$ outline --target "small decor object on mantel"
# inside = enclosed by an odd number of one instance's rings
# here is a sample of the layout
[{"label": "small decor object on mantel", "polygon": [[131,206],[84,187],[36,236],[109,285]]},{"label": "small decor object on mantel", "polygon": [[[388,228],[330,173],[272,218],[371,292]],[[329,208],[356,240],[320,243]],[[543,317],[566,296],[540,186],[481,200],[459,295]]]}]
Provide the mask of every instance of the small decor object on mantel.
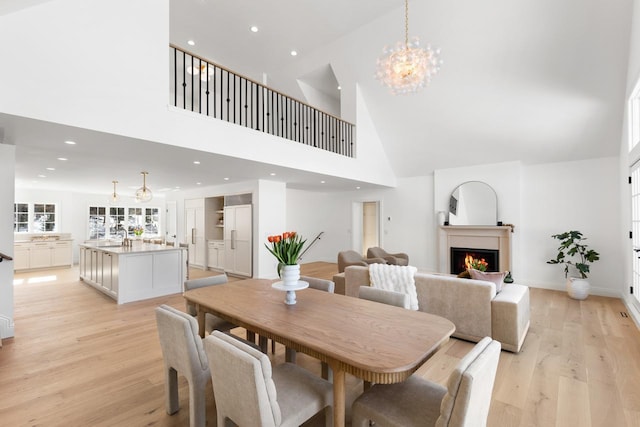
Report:
[{"label": "small decor object on mantel", "polygon": [[[599,253],[592,249],[588,249],[588,245],[581,243],[586,239],[580,231],[569,231],[564,233],[552,235],[552,238],[559,240],[560,244],[556,258],[546,262],[549,264],[564,264],[565,277],[567,278],[567,290],[570,297],[579,300],[583,300],[588,297],[590,289],[590,285],[587,280],[587,273],[590,273],[590,269],[589,264],[599,260]],[[580,277],[569,276],[570,269],[580,275]]]},{"label": "small decor object on mantel", "polygon": [[309,283],[298,280],[300,277],[300,267],[298,264],[298,258],[306,241],[295,232],[286,232],[281,235],[269,236],[267,239],[271,246],[265,244],[265,246],[276,258],[279,262],[278,267],[278,274],[282,281],[274,283],[272,286],[277,289],[287,291],[286,295],[285,304],[292,305],[296,303],[295,291],[307,288]]}]

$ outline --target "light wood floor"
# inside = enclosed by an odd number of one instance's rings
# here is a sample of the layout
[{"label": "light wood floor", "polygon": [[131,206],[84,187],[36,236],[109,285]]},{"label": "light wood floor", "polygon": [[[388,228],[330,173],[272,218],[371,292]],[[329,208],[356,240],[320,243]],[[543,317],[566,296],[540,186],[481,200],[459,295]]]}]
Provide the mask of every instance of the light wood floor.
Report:
[{"label": "light wood floor", "polygon": [[[185,381],[181,379],[180,399],[181,409],[175,416],[167,416],[163,406],[162,358],[157,336],[153,309],[162,302],[184,310],[183,298],[177,295],[118,306],[115,302],[79,281],[77,268],[16,274],[15,295],[15,338],[4,341],[0,354],[0,426],[188,426],[188,394]],[[519,355],[502,351],[489,419],[489,426],[640,426],[640,334],[630,318],[623,317],[624,305],[617,299],[592,296],[581,302],[569,299],[564,293],[531,288],[531,330]],[[440,352],[419,370],[418,374],[444,384],[450,371],[473,344],[451,338]],[[336,270],[335,264],[315,263],[303,266],[303,274],[330,279]],[[361,381],[349,376],[347,384],[348,406],[361,390]],[[208,425],[216,425],[213,393],[208,391]],[[320,363],[300,354],[298,362],[319,374]],[[283,347],[279,345],[273,362],[280,363],[284,358]],[[193,270],[192,278],[212,273]],[[243,329],[233,331],[243,336]]]}]

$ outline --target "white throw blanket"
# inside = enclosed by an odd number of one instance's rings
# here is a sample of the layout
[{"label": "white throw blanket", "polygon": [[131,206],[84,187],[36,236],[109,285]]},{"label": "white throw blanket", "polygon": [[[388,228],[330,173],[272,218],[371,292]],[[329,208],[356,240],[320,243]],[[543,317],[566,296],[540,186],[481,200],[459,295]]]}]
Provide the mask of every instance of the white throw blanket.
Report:
[{"label": "white throw blanket", "polygon": [[417,268],[412,266],[403,266],[379,264],[369,264],[369,272],[371,285],[376,288],[403,293],[409,295],[410,301],[410,308],[413,310],[418,310],[418,301],[414,278]]}]

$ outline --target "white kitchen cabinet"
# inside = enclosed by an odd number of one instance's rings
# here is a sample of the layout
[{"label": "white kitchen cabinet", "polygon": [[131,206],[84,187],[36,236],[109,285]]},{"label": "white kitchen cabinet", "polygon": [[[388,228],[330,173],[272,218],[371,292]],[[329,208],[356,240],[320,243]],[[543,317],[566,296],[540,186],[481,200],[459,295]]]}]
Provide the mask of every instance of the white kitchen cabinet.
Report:
[{"label": "white kitchen cabinet", "polygon": [[224,270],[230,273],[250,277],[252,276],[252,205],[247,205],[225,206],[224,211],[224,219],[225,223],[224,232],[225,237],[224,246],[225,257]]},{"label": "white kitchen cabinet", "polygon": [[185,237],[184,241],[189,244],[189,265],[205,269],[206,264],[206,253],[205,228],[205,218],[204,199],[190,199],[185,201]]},{"label": "white kitchen cabinet", "polygon": [[14,261],[14,269],[18,270],[46,268],[72,265],[72,242],[66,240],[62,241],[44,241],[24,242],[14,243],[14,250],[15,258]]},{"label": "white kitchen cabinet", "polygon": [[15,270],[22,270],[30,268],[30,243],[15,243],[14,246],[14,254],[13,258]]},{"label": "white kitchen cabinet", "polygon": [[36,242],[31,244],[30,255],[30,268],[34,269],[38,268],[42,268],[51,267],[51,250],[49,242]]},{"label": "white kitchen cabinet", "polygon": [[57,241],[52,243],[52,266],[71,266],[73,262],[72,261],[72,241]]},{"label": "white kitchen cabinet", "polygon": [[221,270],[224,269],[224,260],[225,256],[224,247],[225,246],[223,241],[208,241],[208,260],[207,267],[210,269],[217,269]]}]

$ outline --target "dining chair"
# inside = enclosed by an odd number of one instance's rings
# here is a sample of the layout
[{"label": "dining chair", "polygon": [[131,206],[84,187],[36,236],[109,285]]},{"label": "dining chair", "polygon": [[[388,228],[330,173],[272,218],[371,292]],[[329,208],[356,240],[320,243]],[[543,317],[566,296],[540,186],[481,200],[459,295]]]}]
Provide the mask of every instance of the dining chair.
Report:
[{"label": "dining chair", "polygon": [[377,288],[370,286],[360,286],[359,291],[359,298],[408,309],[410,308],[410,299],[408,294]]},{"label": "dining chair", "polygon": [[[203,287],[212,286],[223,284],[228,282],[228,278],[226,274],[223,274],[196,279],[192,279],[184,281],[184,291],[186,291]],[[218,317],[210,313],[205,313],[205,333],[210,333],[214,330],[228,331],[237,327],[236,325]],[[190,302],[185,300],[187,313],[193,316],[197,316],[197,311],[194,305]]]},{"label": "dining chair", "polygon": [[227,419],[242,427],[262,426],[266,427],[289,426],[298,426],[320,412],[324,412],[326,426],[331,426],[333,421],[333,399],[332,384],[289,362],[272,367],[269,357],[258,350],[219,331],[214,331],[204,339],[205,351],[208,357],[216,405],[218,426],[226,426]]},{"label": "dining chair", "polygon": [[482,427],[486,425],[501,347],[500,343],[486,336],[467,354],[461,360],[448,379],[446,387],[414,375],[403,382],[389,385],[376,384],[356,399],[352,406],[352,427],[369,427],[371,420],[379,427],[445,426],[452,427]]},{"label": "dining chair", "polygon": [[192,316],[167,305],[161,305],[155,309],[158,333],[164,361],[165,391],[165,407],[168,414],[175,414],[179,409],[178,382],[178,372],[187,379],[189,390],[189,418],[191,427],[206,426],[206,411],[205,392],[210,376],[209,366],[203,344],[198,332],[198,323]]}]

